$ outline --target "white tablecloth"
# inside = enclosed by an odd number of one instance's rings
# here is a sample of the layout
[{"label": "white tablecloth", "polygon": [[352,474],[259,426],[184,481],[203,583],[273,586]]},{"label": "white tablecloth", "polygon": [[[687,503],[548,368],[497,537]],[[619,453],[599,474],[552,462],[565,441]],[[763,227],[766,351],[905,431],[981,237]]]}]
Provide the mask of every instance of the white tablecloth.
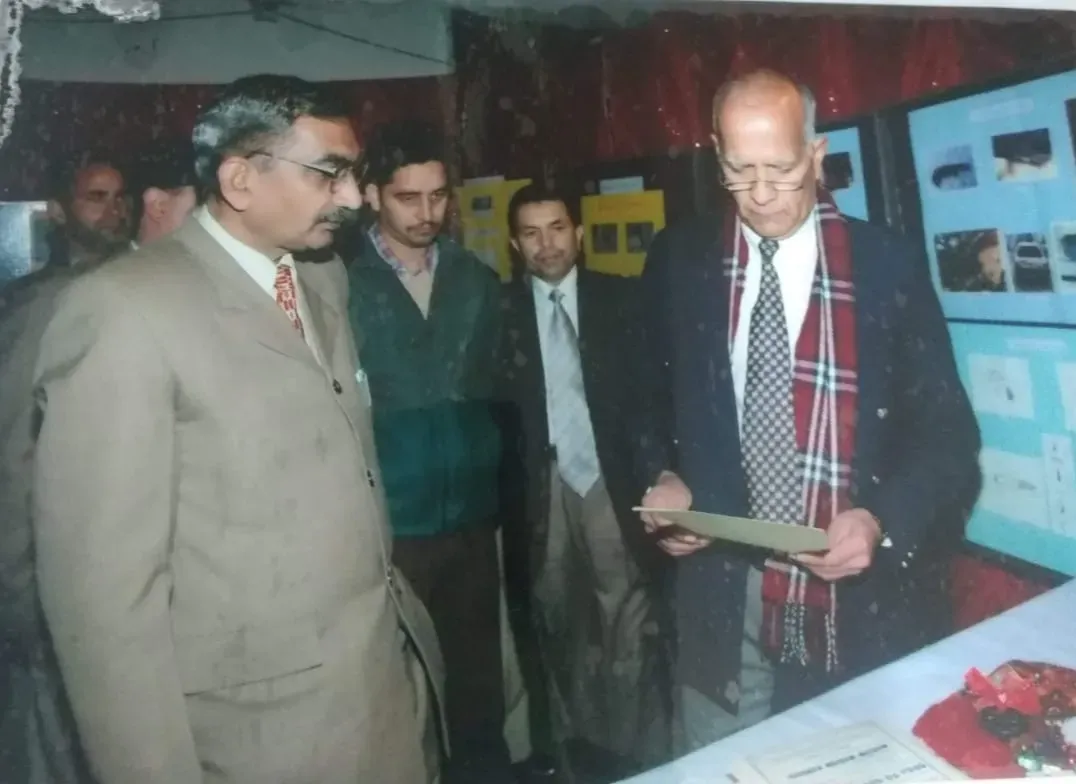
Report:
[{"label": "white tablecloth", "polygon": [[732,763],[743,756],[763,753],[831,727],[871,721],[896,730],[910,731],[923,711],[961,687],[965,673],[974,666],[986,673],[1010,659],[1040,660],[1076,668],[1076,579],[1040,597],[855,680],[802,705],[680,759],[629,780],[631,784],[702,784],[723,781]]}]

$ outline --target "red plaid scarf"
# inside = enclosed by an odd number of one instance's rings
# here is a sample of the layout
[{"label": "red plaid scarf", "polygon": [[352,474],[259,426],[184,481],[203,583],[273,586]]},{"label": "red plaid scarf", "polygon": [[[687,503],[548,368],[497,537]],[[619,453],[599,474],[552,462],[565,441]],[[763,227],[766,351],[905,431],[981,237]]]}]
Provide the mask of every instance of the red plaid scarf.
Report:
[{"label": "red plaid scarf", "polygon": [[[851,507],[848,488],[855,442],[858,388],[855,304],[851,254],[847,225],[827,191],[819,190],[818,206],[811,220],[817,221],[818,259],[809,306],[796,346],[793,379],[793,391],[798,464],[803,476],[804,524],[825,530],[835,515]],[[769,559],[763,582],[764,615],[763,638],[769,649],[780,654],[782,661],[824,662],[828,672],[838,667],[836,644],[837,585],[817,579],[810,572],[782,560]],[[738,217],[732,212],[726,228],[725,271],[731,287],[728,337],[730,357],[737,329],[748,258],[748,244]]]}]

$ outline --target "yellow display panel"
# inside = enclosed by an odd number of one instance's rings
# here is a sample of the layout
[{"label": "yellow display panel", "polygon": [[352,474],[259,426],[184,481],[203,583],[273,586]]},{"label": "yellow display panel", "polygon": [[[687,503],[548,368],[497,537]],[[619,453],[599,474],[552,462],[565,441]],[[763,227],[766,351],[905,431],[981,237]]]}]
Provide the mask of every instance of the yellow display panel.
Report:
[{"label": "yellow display panel", "polygon": [[591,196],[584,197],[582,203],[582,218],[585,231],[584,243],[588,268],[595,271],[626,276],[639,275],[643,268],[647,252],[654,237],[665,225],[664,193],[656,190]]},{"label": "yellow display panel", "polygon": [[493,180],[470,183],[457,188],[456,193],[460,210],[464,246],[495,270],[504,282],[511,279],[512,269],[507,220],[508,205],[515,193],[524,186],[530,183],[529,179],[515,180]]}]

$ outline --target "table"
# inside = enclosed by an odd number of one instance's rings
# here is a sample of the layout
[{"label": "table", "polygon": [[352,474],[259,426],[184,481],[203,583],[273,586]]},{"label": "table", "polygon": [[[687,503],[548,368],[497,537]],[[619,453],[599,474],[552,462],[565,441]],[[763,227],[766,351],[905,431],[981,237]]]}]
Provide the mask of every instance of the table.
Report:
[{"label": "table", "polygon": [[733,763],[744,756],[765,753],[782,744],[796,741],[828,728],[870,721],[897,731],[910,731],[918,718],[929,707],[961,687],[965,673],[974,666],[987,673],[1009,659],[1042,660],[1076,668],[1076,579],[1024,604],[854,680],[838,688],[714,744],[628,780],[621,784],[706,784],[722,781]]}]

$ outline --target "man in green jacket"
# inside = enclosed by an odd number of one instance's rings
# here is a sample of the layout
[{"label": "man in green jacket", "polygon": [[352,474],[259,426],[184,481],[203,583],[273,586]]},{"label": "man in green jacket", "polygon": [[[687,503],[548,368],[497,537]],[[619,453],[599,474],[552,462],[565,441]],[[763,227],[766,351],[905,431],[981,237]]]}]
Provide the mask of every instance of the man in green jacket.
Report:
[{"label": "man in green jacket", "polygon": [[500,438],[492,407],[499,314],[499,282],[494,272],[469,252],[440,235],[450,197],[441,135],[429,125],[410,121],[384,126],[376,131],[365,153],[361,183],[375,220],[360,238],[350,264],[350,317],[359,343],[360,363],[371,396],[375,435],[394,534],[394,560],[428,606],[439,634],[446,667],[446,702],[452,758],[447,781],[508,781],[509,759],[503,738],[504,704],[499,622],[499,570],[496,540]]}]

